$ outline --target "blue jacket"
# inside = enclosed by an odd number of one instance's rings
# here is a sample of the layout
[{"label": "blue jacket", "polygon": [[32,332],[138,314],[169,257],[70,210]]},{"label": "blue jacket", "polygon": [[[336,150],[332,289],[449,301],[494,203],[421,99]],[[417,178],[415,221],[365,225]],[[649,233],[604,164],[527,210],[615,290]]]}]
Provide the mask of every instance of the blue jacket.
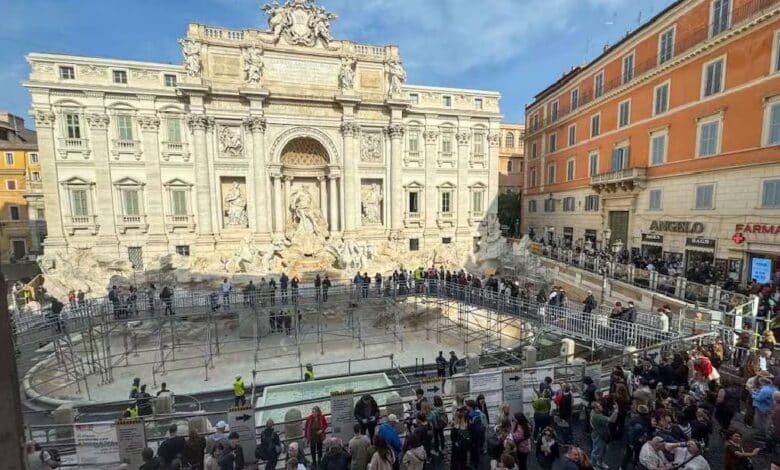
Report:
[{"label": "blue jacket", "polygon": [[400,453],[402,448],[401,441],[397,432],[393,426],[389,423],[385,423],[380,425],[376,434],[383,439],[390,447],[394,452],[397,457]]},{"label": "blue jacket", "polygon": [[776,390],[774,386],[769,384],[763,386],[757,391],[753,393],[753,405],[758,412],[764,414],[770,413],[773,409],[774,405],[773,394]]}]

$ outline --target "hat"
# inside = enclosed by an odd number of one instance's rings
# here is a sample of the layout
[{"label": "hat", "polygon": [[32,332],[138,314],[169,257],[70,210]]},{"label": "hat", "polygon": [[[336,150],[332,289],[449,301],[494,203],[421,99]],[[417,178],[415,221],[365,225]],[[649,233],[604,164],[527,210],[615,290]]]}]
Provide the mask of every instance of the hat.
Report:
[{"label": "hat", "polygon": [[389,414],[387,417],[388,421],[391,422],[397,422],[398,420],[397,416],[394,414]]},{"label": "hat", "polygon": [[218,429],[223,429],[227,428],[227,426],[226,422],[221,420],[222,421],[217,422],[216,427]]},{"label": "hat", "polygon": [[637,406],[637,411],[638,413],[643,415],[645,414],[649,414],[649,409],[646,405],[642,404],[641,404]]}]

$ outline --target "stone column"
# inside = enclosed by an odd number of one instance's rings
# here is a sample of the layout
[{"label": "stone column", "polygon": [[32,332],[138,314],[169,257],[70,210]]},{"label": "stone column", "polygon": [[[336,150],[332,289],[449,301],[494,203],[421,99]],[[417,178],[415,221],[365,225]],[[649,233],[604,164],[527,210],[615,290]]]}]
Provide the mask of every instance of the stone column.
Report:
[{"label": "stone column", "polygon": [[293,176],[284,176],[284,196],[283,203],[281,209],[284,215],[284,223],[283,228],[287,224],[289,217],[289,213],[288,208],[290,203],[291,191],[291,185],[294,178]]},{"label": "stone column", "polygon": [[143,193],[146,206],[146,215],[149,238],[161,243],[166,243],[164,223],[164,215],[163,192],[159,159],[159,137],[158,133],[160,120],[157,116],[142,115],[137,119],[142,132],[142,143],[145,156],[146,185]]},{"label": "stone column", "polygon": [[467,216],[463,217],[462,208],[468,208],[468,195],[468,175],[470,167],[471,153],[470,145],[471,133],[469,130],[457,132],[456,137],[458,146],[457,149],[457,171],[458,175],[457,190],[457,232],[461,235],[470,235],[471,231],[469,225]]},{"label": "stone column", "polygon": [[55,113],[44,110],[34,110],[33,117],[36,124],[39,159],[41,165],[42,179],[46,183],[42,185],[43,200],[47,223],[48,236],[45,241],[46,247],[66,246],[66,242],[63,227],[63,217],[60,199],[60,183],[57,171],[54,128],[55,120]]},{"label": "stone column", "polygon": [[319,184],[320,200],[320,209],[329,231],[331,226],[328,216],[328,199],[327,176],[318,176],[317,179]]},{"label": "stone column", "polygon": [[282,199],[281,174],[272,174],[273,181],[274,197],[273,201],[274,205],[274,219],[275,217],[274,230],[274,234],[280,234],[284,232],[284,202]]},{"label": "stone column", "polygon": [[344,121],[341,126],[344,144],[344,170],[343,181],[345,194],[344,201],[345,226],[344,228],[345,234],[354,235],[358,227],[358,215],[360,211],[359,202],[359,187],[358,180],[359,178],[357,166],[358,156],[355,150],[355,138],[358,134],[360,129],[359,125],[353,121]]},{"label": "stone column", "polygon": [[329,194],[330,202],[329,206],[330,218],[330,229],[331,233],[340,231],[341,227],[340,228],[339,214],[340,214],[339,210],[338,197],[337,182],[338,176],[332,175],[328,177],[329,187]]},{"label": "stone column", "polygon": [[391,178],[389,188],[394,188],[390,196],[391,214],[391,231],[398,232],[403,229],[403,215],[404,209],[403,205],[402,176],[403,148],[403,138],[405,131],[405,125],[398,123],[390,125],[387,130],[391,140],[390,170]]},{"label": "stone column", "polygon": [[485,206],[485,213],[497,214],[499,175],[500,171],[499,164],[499,149],[501,138],[500,134],[497,129],[492,129],[495,133],[488,134],[488,175],[487,190],[485,195],[486,199],[483,203]]},{"label": "stone column", "polygon": [[187,122],[193,132],[195,173],[196,179],[195,189],[197,201],[197,218],[198,234],[208,239],[213,238],[213,234],[211,194],[211,177],[207,152],[206,133],[207,128],[213,127],[213,118],[203,115],[190,115]]},{"label": "stone column", "polygon": [[93,154],[96,191],[95,196],[95,213],[98,217],[99,231],[99,244],[113,245],[117,243],[116,234],[115,193],[111,178],[110,159],[110,146],[108,136],[108,132],[110,120],[107,115],[99,113],[91,113],[85,117],[90,128],[90,137]]},{"label": "stone column", "polygon": [[437,198],[436,176],[437,156],[437,144],[439,133],[438,129],[429,129],[424,131],[423,135],[425,142],[425,219],[425,232],[426,237],[436,237],[440,234],[436,221],[438,211]]},{"label": "stone column", "polygon": [[266,235],[270,232],[269,205],[266,195],[266,187],[268,184],[268,178],[266,170],[265,153],[265,138],[266,122],[265,118],[255,116],[244,119],[244,126],[251,131],[252,137],[252,161],[254,168],[253,183],[254,189],[255,225],[255,233]]}]

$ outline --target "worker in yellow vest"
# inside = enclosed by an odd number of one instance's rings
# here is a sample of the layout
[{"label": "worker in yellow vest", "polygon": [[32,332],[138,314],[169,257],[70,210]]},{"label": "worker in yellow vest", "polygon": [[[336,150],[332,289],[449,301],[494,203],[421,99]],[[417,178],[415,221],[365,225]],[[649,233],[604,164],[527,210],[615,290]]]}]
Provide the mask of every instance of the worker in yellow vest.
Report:
[{"label": "worker in yellow vest", "polygon": [[138,407],[136,404],[132,404],[125,410],[124,415],[125,418],[136,418],[139,416]]},{"label": "worker in yellow vest", "polygon": [[234,399],[234,404],[236,407],[240,405],[242,406],[246,405],[246,387],[242,379],[241,375],[237,375],[233,383]]},{"label": "worker in yellow vest", "polygon": [[311,363],[307,363],[309,364],[306,364],[306,369],[304,373],[304,381],[309,382],[309,381],[313,381],[315,380],[315,376],[313,370],[313,366]]}]

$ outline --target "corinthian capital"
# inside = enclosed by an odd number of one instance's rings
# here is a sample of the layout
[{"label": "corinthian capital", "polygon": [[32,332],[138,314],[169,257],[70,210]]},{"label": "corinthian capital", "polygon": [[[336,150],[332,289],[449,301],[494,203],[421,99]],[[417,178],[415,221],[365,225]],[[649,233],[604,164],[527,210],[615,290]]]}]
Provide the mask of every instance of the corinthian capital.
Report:
[{"label": "corinthian capital", "polygon": [[45,110],[35,110],[33,116],[37,128],[53,127],[55,120],[55,113]]},{"label": "corinthian capital", "polygon": [[212,117],[203,115],[193,115],[188,115],[187,123],[192,130],[205,130],[211,128],[214,124],[214,120]]},{"label": "corinthian capital", "polygon": [[265,132],[267,123],[265,118],[261,117],[253,116],[255,117],[244,118],[243,123],[244,127],[252,131]]},{"label": "corinthian capital", "polygon": [[428,129],[424,131],[423,136],[427,144],[435,144],[437,140],[439,135],[439,131],[434,129]]},{"label": "corinthian capital", "polygon": [[345,137],[353,137],[359,133],[360,129],[360,125],[353,121],[344,121],[341,126],[341,131]]},{"label": "corinthian capital", "polygon": [[156,116],[142,115],[138,117],[138,123],[140,128],[144,131],[157,131],[160,124],[160,119]]},{"label": "corinthian capital", "polygon": [[392,139],[398,139],[402,138],[406,130],[404,124],[393,124],[387,127],[386,131]]},{"label": "corinthian capital", "polygon": [[489,134],[487,137],[489,146],[494,147],[498,147],[500,144],[500,134],[496,133],[494,134]]},{"label": "corinthian capital", "polygon": [[459,145],[468,145],[469,141],[470,141],[471,135],[469,132],[460,132],[456,134],[456,138]]},{"label": "corinthian capital", "polygon": [[110,122],[110,119],[108,115],[97,113],[89,113],[86,117],[87,122],[90,128],[96,130],[103,130],[107,129]]}]

